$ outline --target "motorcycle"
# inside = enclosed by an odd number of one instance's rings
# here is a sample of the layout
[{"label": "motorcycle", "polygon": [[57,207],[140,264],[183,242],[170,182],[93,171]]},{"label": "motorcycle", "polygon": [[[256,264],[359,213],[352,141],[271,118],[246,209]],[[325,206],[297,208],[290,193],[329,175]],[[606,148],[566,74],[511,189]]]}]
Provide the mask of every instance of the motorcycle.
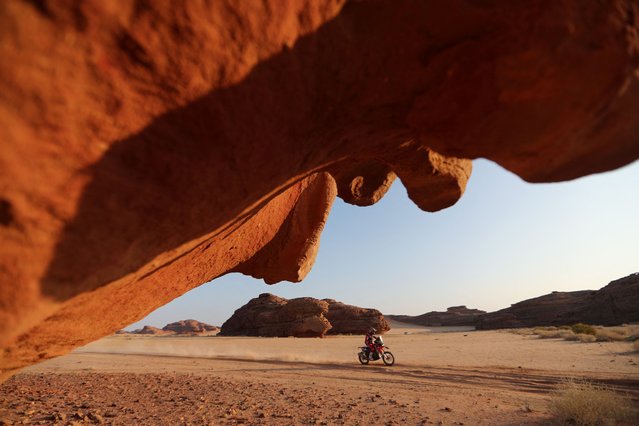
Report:
[{"label": "motorcycle", "polygon": [[391,366],[395,363],[394,355],[389,351],[387,346],[385,346],[383,340],[380,335],[375,338],[374,345],[375,349],[372,353],[367,346],[359,347],[358,359],[361,364],[366,365],[371,361],[379,360],[381,358],[385,365]]}]

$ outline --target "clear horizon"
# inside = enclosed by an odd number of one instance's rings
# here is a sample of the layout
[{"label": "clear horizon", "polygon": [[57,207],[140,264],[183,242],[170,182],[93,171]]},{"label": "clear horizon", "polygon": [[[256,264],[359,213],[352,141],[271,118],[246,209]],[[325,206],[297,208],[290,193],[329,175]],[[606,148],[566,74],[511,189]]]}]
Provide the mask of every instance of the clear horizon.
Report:
[{"label": "clear horizon", "polygon": [[399,179],[377,205],[361,208],[336,200],[323,233],[316,262],[308,277],[301,283],[281,283],[270,286],[259,280],[238,274],[229,274],[194,289],[126,328],[130,330],[147,325],[159,327],[179,320],[192,319],[219,326],[237,309],[261,293],[272,293],[285,298],[303,297],[330,298],[358,306],[379,309],[383,314],[419,315],[431,311],[445,311],[448,307],[462,305],[490,312],[505,308],[520,301],[555,291],[595,290],[639,270],[639,258],[636,247],[639,237],[639,161],[614,171],[585,177],[573,181],[547,184],[529,184],[489,160],[475,160],[473,172],[464,195],[456,205],[436,213],[422,212],[409,200]]}]

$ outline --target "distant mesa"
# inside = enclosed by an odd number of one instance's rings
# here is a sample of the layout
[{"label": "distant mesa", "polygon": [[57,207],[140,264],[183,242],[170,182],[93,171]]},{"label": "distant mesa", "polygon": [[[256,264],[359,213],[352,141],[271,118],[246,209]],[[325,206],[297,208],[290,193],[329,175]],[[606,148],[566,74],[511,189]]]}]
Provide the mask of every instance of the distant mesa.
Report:
[{"label": "distant mesa", "polygon": [[150,335],[161,335],[170,334],[163,330],[156,327],[150,326],[146,325],[148,326],[145,326],[141,329],[134,330],[131,334]]},{"label": "distant mesa", "polygon": [[468,309],[465,305],[449,307],[446,312],[433,311],[418,316],[400,315],[387,315],[388,318],[396,321],[424,326],[476,326],[480,316],[487,313],[486,311],[475,309]]},{"label": "distant mesa", "polygon": [[588,290],[569,292],[553,292],[549,294],[517,303],[508,308],[480,316],[477,326],[478,329],[516,328],[521,327],[570,325],[580,322],[590,324],[608,326],[617,325],[639,321],[639,273],[635,273],[626,277],[613,281],[598,291]]},{"label": "distant mesa", "polygon": [[456,306],[448,308],[446,312],[429,312],[418,316],[402,315],[386,315],[391,320],[423,326],[474,326],[479,330],[544,326],[572,325],[579,322],[596,325],[610,326],[639,321],[639,273],[634,273],[626,277],[613,281],[599,290],[587,290],[568,292],[554,291],[548,294],[516,303],[505,309],[489,313],[476,309],[469,309],[465,306]]},{"label": "distant mesa", "polygon": [[194,334],[198,335],[207,334],[218,333],[220,329],[219,327],[211,325],[191,319],[167,324],[162,330],[166,332],[171,332],[182,335],[187,334]]},{"label": "distant mesa", "polygon": [[362,334],[371,326],[376,328],[379,334],[391,329],[379,310],[361,308],[341,303],[331,299],[322,300],[306,297],[287,300],[269,293],[263,293],[240,308],[223,324],[219,335],[224,336],[232,336],[295,337],[321,337],[327,334]]},{"label": "distant mesa", "polygon": [[149,335],[215,335],[220,331],[219,327],[211,325],[191,319],[189,319],[168,324],[161,329],[151,326],[145,326],[141,329],[137,329],[131,332],[127,332],[122,329],[114,334],[126,334]]}]

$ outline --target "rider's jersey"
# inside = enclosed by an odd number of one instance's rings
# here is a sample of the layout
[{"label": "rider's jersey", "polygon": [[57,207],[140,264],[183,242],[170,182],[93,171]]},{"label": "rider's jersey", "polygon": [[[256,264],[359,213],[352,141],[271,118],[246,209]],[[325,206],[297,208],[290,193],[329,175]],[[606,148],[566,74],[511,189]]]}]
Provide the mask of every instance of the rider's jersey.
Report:
[{"label": "rider's jersey", "polygon": [[372,335],[366,335],[365,338],[365,344],[370,347],[372,347],[374,343],[374,336]]}]

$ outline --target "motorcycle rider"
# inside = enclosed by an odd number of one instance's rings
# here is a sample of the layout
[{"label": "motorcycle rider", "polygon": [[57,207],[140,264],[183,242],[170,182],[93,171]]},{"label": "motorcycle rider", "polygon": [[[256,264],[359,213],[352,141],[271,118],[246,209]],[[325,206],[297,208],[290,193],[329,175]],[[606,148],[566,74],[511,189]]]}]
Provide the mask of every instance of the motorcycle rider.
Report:
[{"label": "motorcycle rider", "polygon": [[368,350],[367,357],[372,360],[373,354],[377,353],[376,352],[375,343],[375,337],[376,329],[372,327],[370,327],[365,337],[365,344]]}]

